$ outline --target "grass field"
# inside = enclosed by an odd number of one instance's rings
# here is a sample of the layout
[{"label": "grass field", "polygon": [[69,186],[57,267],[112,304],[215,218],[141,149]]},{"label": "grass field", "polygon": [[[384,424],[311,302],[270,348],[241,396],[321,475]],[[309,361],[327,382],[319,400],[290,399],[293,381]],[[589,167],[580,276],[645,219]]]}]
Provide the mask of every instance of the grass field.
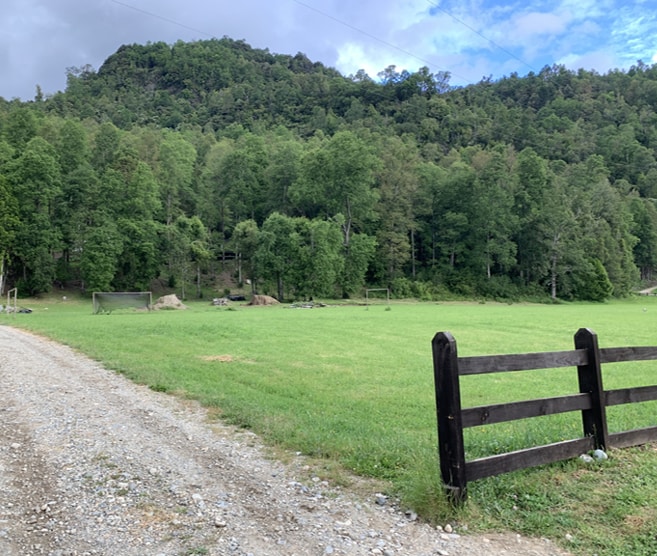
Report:
[{"label": "grass field", "polygon": [[[156,389],[200,400],[228,422],[252,429],[272,446],[305,453],[315,459],[317,471],[346,481],[347,471],[384,481],[389,491],[428,520],[467,524],[469,530],[509,529],[523,534],[553,538],[575,553],[604,555],[657,554],[657,452],[653,446],[611,451],[609,461],[591,466],[575,460],[470,483],[468,504],[458,512],[447,505],[441,490],[438,467],[431,341],[436,332],[448,330],[456,337],[460,356],[572,349],[575,330],[587,326],[598,333],[600,346],[657,345],[657,299],[648,297],[602,304],[532,305],[421,303],[328,306],[309,310],[284,307],[245,307],[235,303],[231,309],[193,303],[188,311],[118,312],[108,315],[91,315],[91,301],[54,298],[21,302],[34,313],[0,316],[0,324],[10,324],[38,332],[68,344],[134,380]],[[466,430],[467,459],[499,452],[581,436],[581,419],[577,413]],[[463,378],[464,406],[577,392],[575,368]],[[602,369],[606,389],[657,383],[657,362],[608,365]],[[657,424],[657,407],[652,403],[610,408],[610,432]]]}]

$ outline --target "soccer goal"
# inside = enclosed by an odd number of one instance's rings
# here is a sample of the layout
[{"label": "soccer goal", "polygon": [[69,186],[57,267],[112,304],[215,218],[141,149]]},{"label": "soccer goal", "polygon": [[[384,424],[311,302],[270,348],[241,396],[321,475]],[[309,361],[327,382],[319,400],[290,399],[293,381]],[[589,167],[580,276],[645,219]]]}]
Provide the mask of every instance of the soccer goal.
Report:
[{"label": "soccer goal", "polygon": [[6,313],[12,313],[15,315],[17,312],[17,288],[12,288],[7,293],[7,301],[5,309]]},{"label": "soccer goal", "polygon": [[373,292],[380,292],[385,291],[386,293],[386,303],[389,307],[390,299],[390,289],[388,288],[369,288],[367,289],[366,290],[366,306],[369,306],[370,298],[370,293]]},{"label": "soccer goal", "polygon": [[93,292],[93,314],[106,313],[110,313],[115,310],[132,308],[139,309],[145,309],[150,311],[152,307],[152,292]]}]

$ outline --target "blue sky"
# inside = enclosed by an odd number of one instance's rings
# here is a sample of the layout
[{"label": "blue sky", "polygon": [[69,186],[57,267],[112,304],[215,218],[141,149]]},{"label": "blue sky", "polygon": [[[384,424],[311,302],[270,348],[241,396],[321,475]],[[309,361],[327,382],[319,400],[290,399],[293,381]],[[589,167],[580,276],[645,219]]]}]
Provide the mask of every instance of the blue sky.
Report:
[{"label": "blue sky", "polygon": [[349,76],[363,68],[372,78],[389,65],[412,72],[425,65],[432,71],[449,71],[452,85],[468,85],[490,75],[494,80],[513,73],[539,72],[545,65],[562,64],[571,69],[592,69],[604,74],[611,69],[627,69],[641,59],[646,64],[657,63],[657,0],[534,0],[513,2],[501,0],[246,0],[235,1],[209,0],[2,0],[0,19],[0,95],[6,99],[19,98],[26,101],[34,97],[37,83],[47,95],[65,88],[65,68],[89,64],[95,69],[122,44],[204,39],[226,36],[247,41],[251,46],[285,54],[302,53]]}]

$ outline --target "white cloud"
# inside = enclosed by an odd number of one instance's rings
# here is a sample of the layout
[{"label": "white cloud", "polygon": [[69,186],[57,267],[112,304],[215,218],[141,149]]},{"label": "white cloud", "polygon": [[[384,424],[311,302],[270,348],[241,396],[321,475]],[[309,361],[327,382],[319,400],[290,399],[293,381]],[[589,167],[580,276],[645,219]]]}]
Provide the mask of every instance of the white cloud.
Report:
[{"label": "white cloud", "polygon": [[564,32],[568,28],[569,18],[552,13],[542,13],[534,12],[519,15],[511,20],[510,25],[514,28],[510,30],[510,37],[521,43],[531,40],[538,36],[551,35],[558,35]]},{"label": "white cloud", "polygon": [[569,54],[556,61],[556,63],[574,71],[580,69],[591,70],[595,70],[601,73],[605,73],[609,70],[618,68],[618,58],[606,50],[598,50],[581,54]]},{"label": "white cloud", "polygon": [[346,75],[352,75],[361,69],[365,70],[369,77],[375,79],[377,74],[382,68],[378,66],[376,62],[373,61],[371,56],[367,56],[364,51],[362,45],[354,43],[345,43],[339,49],[338,54],[338,58],[336,62],[336,68]]},{"label": "white cloud", "polygon": [[607,16],[614,10],[614,6],[617,2],[613,0],[564,0],[553,10],[557,13],[567,13],[569,18],[574,21],[590,20]]}]

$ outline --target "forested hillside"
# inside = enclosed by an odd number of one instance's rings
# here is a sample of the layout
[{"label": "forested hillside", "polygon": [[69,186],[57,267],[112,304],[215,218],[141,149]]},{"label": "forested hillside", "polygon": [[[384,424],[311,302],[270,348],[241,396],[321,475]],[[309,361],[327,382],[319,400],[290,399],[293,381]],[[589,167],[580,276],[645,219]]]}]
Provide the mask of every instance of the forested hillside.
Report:
[{"label": "forested hillside", "polygon": [[302,55],[279,55],[228,38],[190,43],[121,46],[97,71],[90,67],[69,69],[66,92],[24,103],[0,99],[0,289],[17,286],[24,295],[48,291],[55,283],[95,291],[148,289],[156,277],[180,287],[208,283],[222,271],[232,272],[236,281],[283,299],[355,295],[365,286],[389,286],[398,297],[437,298],[451,294],[497,298],[523,297],[598,300],[627,294],[642,281],[652,280],[657,264],[657,67],[639,63],[628,71],[574,72],[555,66],[522,78],[515,75],[462,88],[450,88],[448,73],[433,74],[425,67],[412,74],[388,67],[377,76],[344,76]]}]

